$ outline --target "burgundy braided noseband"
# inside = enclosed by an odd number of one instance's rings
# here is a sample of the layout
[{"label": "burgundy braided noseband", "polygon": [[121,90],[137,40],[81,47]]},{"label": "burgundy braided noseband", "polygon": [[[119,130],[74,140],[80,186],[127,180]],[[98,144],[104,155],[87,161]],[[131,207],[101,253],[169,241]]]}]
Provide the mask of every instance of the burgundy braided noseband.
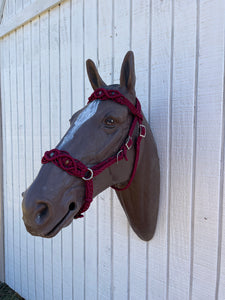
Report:
[{"label": "burgundy braided noseband", "polygon": [[81,178],[85,181],[86,187],[85,197],[85,201],[83,205],[80,210],[74,218],[78,218],[83,217],[82,213],[84,213],[89,207],[93,199],[93,177],[97,176],[105,169],[117,162],[117,163],[124,158],[128,161],[127,155],[127,151],[131,149],[133,142],[132,137],[137,121],[139,124],[139,135],[136,142],[136,154],[133,168],[131,176],[128,183],[125,187],[121,188],[117,188],[112,186],[115,190],[123,190],[127,189],[130,185],[135,175],[139,158],[140,146],[141,139],[146,136],[146,127],[142,124],[143,118],[141,111],[141,107],[140,103],[136,97],[136,107],[125,97],[117,90],[108,90],[101,88],[94,91],[93,93],[89,98],[89,103],[97,99],[102,100],[111,100],[122,105],[126,105],[134,116],[134,118],[129,131],[128,137],[120,148],[116,155],[114,155],[99,163],[91,168],[88,167],[78,160],[73,158],[68,152],[62,150],[54,149],[46,151],[42,159],[42,163],[45,164],[49,162],[53,163],[60,168],[65,171],[70,175],[75,176]]}]

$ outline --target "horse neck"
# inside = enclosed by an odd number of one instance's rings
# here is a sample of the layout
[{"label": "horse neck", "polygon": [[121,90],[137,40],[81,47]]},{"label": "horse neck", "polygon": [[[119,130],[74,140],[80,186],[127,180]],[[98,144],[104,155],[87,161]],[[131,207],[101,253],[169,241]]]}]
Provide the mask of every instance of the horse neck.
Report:
[{"label": "horse neck", "polygon": [[141,141],[140,155],[137,170],[134,178],[129,188],[123,191],[117,191],[118,198],[126,214],[130,224],[133,229],[140,238],[146,241],[150,240],[152,238],[155,231],[159,204],[159,162],[156,145],[150,128],[146,120],[144,118],[144,125],[146,125],[147,133],[145,139]]}]

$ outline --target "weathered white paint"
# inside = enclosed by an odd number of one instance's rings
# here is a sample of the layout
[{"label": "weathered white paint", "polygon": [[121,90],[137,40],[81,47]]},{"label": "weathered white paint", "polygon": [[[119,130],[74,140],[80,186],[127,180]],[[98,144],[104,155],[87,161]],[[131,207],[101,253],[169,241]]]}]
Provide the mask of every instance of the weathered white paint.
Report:
[{"label": "weathered white paint", "polygon": [[59,149],[61,149],[66,146],[67,143],[71,141],[74,137],[75,134],[82,125],[95,115],[97,111],[100,100],[96,100],[87,105],[87,106],[78,116],[73,125],[68,131],[60,143],[57,147]]},{"label": "weathered white paint", "polygon": [[[3,14],[4,18],[1,26],[0,27],[0,38],[1,38],[15,29],[23,25],[24,25],[45,11],[46,11],[56,6],[61,4],[64,0],[43,0],[35,1],[31,2],[31,4],[24,7],[22,14],[20,6],[17,12],[14,6],[15,5],[13,1],[7,0],[7,4],[10,3],[8,6],[13,9],[11,13],[8,13],[8,15],[6,18],[7,12]],[[4,9],[5,5],[4,0],[3,0],[2,5],[0,7],[4,13]],[[0,16],[0,22],[1,20],[1,15]]]},{"label": "weathered white paint", "polygon": [[[225,2],[218,0],[189,1],[181,0],[150,0],[98,1],[66,0],[60,5],[41,14],[41,1],[19,0],[7,0],[2,24],[9,24],[13,20],[10,33],[1,39],[1,93],[2,97],[4,184],[5,281],[26,299],[120,299],[181,300],[225,299],[225,243],[224,140],[225,117],[224,86],[224,56]],[[136,90],[146,116],[150,123],[159,151],[161,174],[160,206],[157,230],[153,240],[148,243],[141,241],[130,229],[125,215],[114,192],[108,189],[96,198],[83,219],[75,221],[51,240],[31,237],[26,231],[21,218],[21,193],[32,181],[39,170],[42,153],[56,145],[69,127],[68,121],[73,113],[84,106],[92,91],[85,69],[85,59],[90,58],[96,62],[101,76],[109,84],[119,82],[121,62],[128,49],[134,50],[136,66]],[[27,23],[34,15],[34,5],[40,8],[36,18]],[[17,18],[23,18],[23,23],[16,23]]]}]

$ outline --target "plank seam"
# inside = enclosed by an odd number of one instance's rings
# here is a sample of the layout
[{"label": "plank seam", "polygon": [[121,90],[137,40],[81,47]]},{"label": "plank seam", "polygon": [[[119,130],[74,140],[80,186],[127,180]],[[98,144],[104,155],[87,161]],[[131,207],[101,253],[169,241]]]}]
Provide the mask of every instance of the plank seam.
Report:
[{"label": "plank seam", "polygon": [[[7,211],[7,217],[5,222],[6,228],[5,244],[6,248],[6,258],[9,258],[9,252],[8,254],[9,245],[8,238],[9,232],[8,219],[9,221],[8,205],[8,201],[6,201],[6,207],[5,211]],[[5,279],[6,283],[9,277],[9,269],[6,263],[5,265]],[[9,49],[9,39],[6,39],[6,48]],[[6,144],[6,157],[8,160],[8,148]],[[8,170],[6,167],[7,171],[5,172],[6,176],[6,185],[7,183]],[[5,125],[5,137],[7,137],[7,130]],[[8,58],[9,53],[8,53],[7,58],[7,62],[9,65],[9,56]],[[8,197],[7,193],[8,195],[7,188],[6,191],[5,197],[7,198]],[[5,117],[6,115],[6,110],[7,112],[6,105],[4,106],[5,110]],[[9,80],[9,72],[7,69],[7,76]],[[7,88],[6,83],[5,85],[5,91]],[[7,163],[4,164],[7,165]]]},{"label": "plank seam", "polygon": [[[18,101],[16,102],[17,126],[17,146],[18,160],[17,164],[18,172],[18,178],[20,178],[20,174],[19,169],[20,171],[19,164],[20,151],[19,146],[19,112]],[[16,98],[18,99],[18,90],[19,92],[18,85],[18,70],[17,51],[18,51],[17,44],[18,34],[16,30],[15,34],[16,46],[15,44],[16,50],[15,48],[16,58],[15,56],[16,62]],[[21,293],[22,287],[22,279],[21,258],[22,257],[21,250],[21,224],[19,224],[19,248],[20,266],[20,288],[19,292]],[[21,192],[20,180],[18,180],[18,184],[19,192]],[[19,220],[22,220],[21,215],[21,210],[19,210]]]},{"label": "plank seam", "polygon": [[[14,235],[15,237],[14,230],[14,215],[15,217],[14,209],[15,205],[14,204],[14,188],[13,177],[12,175],[11,182],[12,186],[11,187],[11,195],[12,199],[9,201],[11,201],[13,206],[12,211],[12,249],[13,261],[12,263],[14,267],[13,274],[11,274],[13,278],[13,281],[10,286],[14,289],[15,289],[15,255],[14,251],[15,247]],[[11,91],[12,85],[12,79],[11,62],[12,53],[10,52],[12,51],[11,47],[12,47],[11,43],[12,35],[11,38],[9,40],[9,61],[10,65],[9,68],[9,85],[10,89],[9,93],[10,101],[10,117],[9,115],[10,121],[10,132],[12,133],[12,119],[13,119],[12,114],[12,89]],[[11,133],[10,141],[11,139],[11,147],[10,151],[11,157],[13,157],[13,136]],[[11,164],[11,174],[13,174],[14,166],[14,161],[12,158]]]},{"label": "plank seam", "polygon": [[169,109],[168,122],[168,143],[169,143],[167,155],[167,161],[168,165],[167,174],[167,191],[168,197],[167,218],[167,260],[166,281],[166,299],[169,299],[169,286],[170,276],[169,272],[170,262],[170,220],[171,198],[171,164],[172,142],[172,108],[173,86],[173,68],[174,46],[174,0],[172,0],[171,3],[171,30],[170,61],[170,88],[168,108]]}]

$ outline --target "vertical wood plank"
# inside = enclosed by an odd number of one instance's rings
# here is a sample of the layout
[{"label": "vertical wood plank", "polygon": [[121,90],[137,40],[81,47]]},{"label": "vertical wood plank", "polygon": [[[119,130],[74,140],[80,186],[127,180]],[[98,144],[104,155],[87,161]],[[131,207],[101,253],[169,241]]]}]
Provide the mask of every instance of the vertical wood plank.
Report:
[{"label": "vertical wood plank", "polygon": [[[218,289],[217,296],[218,294],[218,299],[221,300],[225,298],[225,284],[224,286],[225,278],[225,178],[224,174],[225,166],[224,161],[225,163],[225,157],[224,155],[222,159],[223,161],[223,165],[221,170],[223,171],[222,176],[223,176],[223,180],[222,184],[223,184],[221,192],[223,192],[222,195],[223,199],[222,200],[222,204],[220,208],[222,210],[221,213],[221,236],[219,242],[221,243],[220,247],[220,255],[219,270],[217,270],[218,274],[217,275],[218,285]],[[223,136],[222,140],[223,142],[222,146],[224,150],[224,140],[225,136],[223,131]],[[225,106],[223,103],[224,107],[224,112],[225,114]],[[223,119],[223,126],[225,126],[224,121]],[[225,154],[222,151],[223,155]]]},{"label": "vertical wood plank", "polygon": [[[24,35],[22,27],[21,29],[17,31],[17,86],[18,118],[18,143],[19,165],[19,178],[18,176],[20,191],[18,198],[21,194],[26,188],[26,169],[25,136],[25,93],[24,89],[25,85],[24,70],[24,45],[23,41]],[[27,269],[28,271],[27,250],[27,232],[23,222],[21,218],[20,223],[20,229],[21,251],[20,256],[21,264],[20,276],[21,278],[21,294],[24,298],[28,298],[28,274]]]},{"label": "vertical wood plank", "polygon": [[112,192],[113,200],[112,214],[113,224],[112,233],[113,235],[112,240],[113,238],[112,252],[112,281],[113,295],[113,299],[128,299],[128,278],[129,274],[128,261],[128,229],[127,218],[120,204],[116,194],[113,190]]},{"label": "vertical wood plank", "polygon": [[[69,125],[69,120],[72,114],[71,109],[71,55],[70,48],[71,50],[70,17],[70,1],[66,1],[63,5],[60,6],[60,79],[61,83],[60,85],[61,91],[60,89],[61,108],[60,106],[61,114],[61,138],[68,129]],[[73,295],[72,280],[72,270],[71,266],[72,258],[72,224],[62,230],[62,260],[63,266],[62,273],[63,287],[62,295],[63,299],[72,299]]]},{"label": "vertical wood plank", "polygon": [[[33,173],[33,125],[32,92],[32,84],[31,80],[32,76],[32,67],[31,44],[31,22],[24,27],[24,84],[25,106],[25,142],[26,172],[26,188],[32,183]],[[27,269],[28,275],[28,292],[29,298],[35,299],[35,262],[34,258],[35,252],[34,237],[27,233],[27,249],[28,271]]]},{"label": "vertical wood plank", "polygon": [[[192,180],[192,168],[194,123],[194,112],[195,74],[196,34],[196,5],[193,1],[192,5],[188,4],[184,1],[174,1],[174,33],[173,56],[172,93],[171,102],[172,107],[171,126],[172,135],[171,138],[171,163],[170,218],[170,224],[169,273],[169,299],[189,299],[191,240]],[[187,31],[187,36],[182,33]]]},{"label": "vertical wood plank", "polygon": [[[225,284],[224,286],[225,278],[225,241],[224,237],[225,229],[225,176],[225,84],[223,84],[223,105],[222,118],[221,151],[221,155],[220,178],[220,201],[219,206],[218,233],[218,247],[217,270],[217,280],[216,287],[215,298],[222,299],[225,297]],[[224,62],[224,66],[223,71],[225,75],[225,60]],[[224,49],[224,54],[225,52],[225,47]]]},{"label": "vertical wood plank", "polygon": [[[225,223],[225,83],[223,83],[223,101],[222,120],[221,143],[221,154],[220,177],[220,199],[219,208],[218,231],[218,248],[217,269],[217,283],[215,295],[219,299],[225,298],[225,284],[224,286],[225,278]],[[225,76],[225,59],[224,61],[223,73]],[[224,55],[225,53],[225,44],[224,46]]]},{"label": "vertical wood plank", "polygon": [[[2,108],[3,106],[2,104],[4,100],[4,84],[3,77],[2,73],[4,69],[4,66],[0,73],[0,116],[1,120],[0,135],[0,183],[0,281],[4,282],[5,280],[5,253],[4,232],[5,231],[4,224],[4,197],[3,188],[4,184],[3,173],[3,154],[4,156],[3,149],[3,143],[4,135],[2,126],[4,119],[4,115],[3,117],[4,112]],[[2,52],[4,51],[2,46],[0,50],[0,63],[1,67],[3,63],[3,56]]]},{"label": "vertical wood plank", "polygon": [[[41,77],[40,82],[41,104],[41,155],[47,150],[51,148],[50,145],[50,61],[49,54],[50,40],[49,35],[50,31],[49,26],[49,12],[40,17],[40,69]],[[53,299],[53,289],[52,258],[52,239],[43,239],[43,267],[44,299]]]},{"label": "vertical wood plank", "polygon": [[21,0],[15,0],[15,8],[16,14],[22,10],[23,6],[23,1]]},{"label": "vertical wood plank", "polygon": [[[33,179],[37,176],[41,163],[40,164],[41,152],[41,120],[40,85],[40,22],[39,17],[32,21],[32,39],[31,43],[32,61],[32,98],[33,134]],[[43,238],[35,237],[35,252],[34,256],[35,262],[35,293],[36,299],[43,299],[43,290],[44,285],[43,278]]]},{"label": "vertical wood plank", "polygon": [[[60,101],[61,101],[60,94],[60,51],[59,47],[60,43],[60,37],[59,33],[60,23],[59,14],[60,16],[59,7],[59,6],[50,11],[50,22],[49,26],[50,38],[50,125],[51,141],[50,148],[54,148],[60,139],[61,129],[61,124]],[[53,299],[62,299],[62,284],[63,286],[62,277],[62,251],[61,247],[62,243],[62,231],[52,239],[52,279],[53,295]]]},{"label": "vertical wood plank", "polygon": [[[11,149],[9,149],[9,152],[12,158],[13,154],[14,140],[13,130],[14,128],[13,119],[13,111],[15,95],[16,86],[15,72],[16,68],[15,63],[15,55],[14,57],[15,49],[15,45],[14,41],[15,33],[9,37],[9,65],[10,63],[9,69],[10,79],[9,77],[10,83],[10,87],[9,85],[10,91],[10,100],[9,98],[10,104],[9,102],[10,108],[10,129],[11,133],[10,137],[11,141],[10,142]],[[11,270],[11,276],[13,284],[13,288],[15,288],[15,221],[15,211],[14,206],[15,208],[14,191],[14,172],[15,160],[12,160],[11,165],[11,169],[9,173],[11,173],[11,193],[10,205],[12,210],[11,217],[12,217],[10,227],[11,233],[10,231],[11,238],[14,240],[10,240],[10,247],[12,247],[12,262],[13,270]]]},{"label": "vertical wood plank", "polygon": [[23,8],[24,8],[30,5],[31,0],[23,0]]},{"label": "vertical wood plank", "polygon": [[8,10],[7,13],[8,11],[7,18],[11,18],[15,13],[15,0],[10,0],[6,1],[8,2]]},{"label": "vertical wood plank", "polygon": [[[5,100],[7,96],[7,84],[6,79],[8,71],[8,60],[6,55],[7,39],[8,38],[6,38],[2,40],[1,47],[1,94],[4,100],[3,102],[2,100],[2,118],[3,146],[3,183],[4,187],[3,192],[4,201],[3,199],[4,215],[4,250],[5,262],[9,261],[8,260],[8,226],[7,228],[8,220],[8,213],[7,200],[6,202],[7,196],[7,188],[6,190],[7,182],[7,172],[5,167],[6,163],[5,161],[7,157],[7,147],[6,143],[7,131],[6,124],[7,120],[6,113],[6,102]],[[7,266],[5,263],[5,281],[7,280],[8,272]]]},{"label": "vertical wood plank", "polygon": [[133,0],[132,3],[131,20],[132,18],[131,29],[131,46],[135,56],[136,76],[136,95],[140,100],[143,113],[148,120],[149,103],[149,99],[148,95],[149,89],[149,48],[150,44],[149,40],[151,27],[151,19],[150,12],[151,2],[147,0],[135,1]]},{"label": "vertical wood plank", "polygon": [[13,243],[14,251],[14,288],[19,291],[21,291],[20,284],[20,226],[19,221],[20,223],[20,212],[21,208],[20,203],[21,200],[19,191],[18,178],[18,170],[19,172],[18,163],[18,134],[17,129],[18,131],[17,122],[17,101],[18,97],[17,92],[17,71],[16,48],[16,34],[14,31],[10,36],[10,67],[11,81],[10,79],[11,87],[10,85],[11,93],[11,134],[12,142],[11,146],[12,146],[11,154],[13,158],[12,161],[12,186],[13,208],[13,223],[14,239]]},{"label": "vertical wood plank", "polygon": [[[5,82],[7,69],[6,50],[6,39],[3,39],[1,43],[1,49],[0,53],[1,57],[1,99],[2,119],[2,123],[3,153],[3,198],[2,207],[4,210],[3,215],[4,213],[4,218],[3,222],[4,230],[3,228],[4,234],[3,233],[4,243],[4,253],[3,251],[4,258],[4,262],[7,262],[8,260],[8,251],[7,246],[8,248],[7,239],[7,231],[8,233],[7,226],[7,209],[6,194],[7,196],[6,189],[6,179],[7,175],[5,167],[5,161],[7,153],[6,148],[6,142],[5,144],[6,138],[6,109],[5,105],[6,101],[5,102],[6,96],[6,84]],[[6,276],[7,267],[4,263],[4,281],[7,281],[6,280],[7,274]]]},{"label": "vertical wood plank", "polygon": [[[18,70],[19,66],[18,57],[18,52],[17,48],[19,47],[18,42],[18,30],[15,33],[15,50],[16,70],[15,74],[16,78],[16,97],[14,100],[15,110],[13,118],[15,125],[14,131],[16,136],[14,149],[16,149],[17,153],[15,157],[16,158],[15,167],[15,171],[17,175],[15,179],[15,200],[16,204],[15,211],[15,234],[17,237],[15,242],[17,246],[15,257],[15,262],[17,266],[18,270],[15,271],[15,285],[18,286],[16,289],[20,294],[22,291],[22,280],[21,275],[22,263],[21,258],[22,254],[21,251],[22,245],[21,237],[22,231],[21,233],[22,223],[22,212],[21,205],[22,201],[21,188],[21,183],[19,179],[20,175],[20,152],[19,141],[20,137],[19,120],[20,116],[19,115],[19,101],[18,97],[20,96],[18,81],[19,83],[18,76]],[[20,45],[21,47],[21,42]]]},{"label": "vertical wood plank", "polygon": [[[141,103],[142,111],[148,120],[149,102],[149,86],[149,46],[150,24],[150,2],[146,0],[143,0],[138,2],[132,0],[131,15],[131,47],[135,54],[135,69],[137,81],[136,82],[136,94]],[[148,293],[147,284],[148,284],[147,279],[147,243],[143,241],[131,230],[130,239],[130,298],[135,299],[143,297],[147,299],[147,291]]]},{"label": "vertical wood plank", "polygon": [[215,296],[217,269],[218,228],[219,206],[220,166],[220,152],[222,123],[221,125],[223,93],[223,77],[224,55],[224,17],[223,19],[224,4],[220,1],[200,1],[200,5],[199,60],[197,105],[197,128],[196,161],[196,175],[194,232],[193,269],[193,284],[192,299],[213,299]]},{"label": "vertical wood plank", "polygon": [[[98,196],[98,295],[99,299],[111,299],[112,295],[112,249],[112,224],[113,220],[111,219],[112,215],[112,196],[111,189],[109,188]],[[99,50],[98,54],[99,56],[99,65],[98,70],[100,75],[107,84],[112,84],[112,1],[98,1],[98,28],[99,42],[98,46]],[[106,14],[101,12],[108,12]]]},{"label": "vertical wood plank", "polygon": [[[98,298],[98,266],[97,262],[98,256],[98,245],[97,241],[98,233],[97,225],[98,221],[96,197],[92,203],[87,213],[85,213],[85,274],[85,299],[93,299],[93,300]],[[85,60],[89,58],[96,62],[98,58],[97,55],[97,43],[98,39],[97,26],[97,0],[90,0],[89,2],[84,3],[84,54]],[[92,92],[92,88],[88,80],[85,66],[85,103]]]},{"label": "vertical wood plank", "polygon": [[[6,275],[7,267],[6,263],[8,260],[8,252],[7,235],[8,231],[7,226],[8,214],[6,198],[7,193],[6,192],[6,181],[7,173],[5,169],[5,164],[6,166],[5,159],[7,158],[6,143],[5,144],[6,136],[6,109],[5,105],[6,101],[5,102],[7,92],[6,89],[7,86],[5,81],[6,79],[6,73],[8,69],[7,63],[8,61],[6,58],[6,39],[4,39],[1,43],[1,49],[0,53],[1,57],[1,95],[2,127],[2,150],[3,168],[2,170],[3,174],[2,181],[3,185],[2,204],[2,220],[1,218],[2,225],[1,223],[2,229],[2,235],[1,237],[3,238],[2,249],[3,263],[1,267],[2,273],[2,278],[5,282],[6,280]],[[4,220],[3,218],[4,215]]]},{"label": "vertical wood plank", "polygon": [[168,168],[169,162],[169,139],[170,105],[169,101],[170,91],[170,72],[171,38],[171,1],[158,1],[152,0],[150,11],[151,15],[150,50],[150,80],[149,84],[150,92],[150,125],[157,145],[160,164],[160,194],[159,211],[156,232],[149,244],[148,255],[148,295],[149,299],[166,299],[167,287],[167,251],[168,249],[167,240],[168,204],[169,180]]},{"label": "vertical wood plank", "polygon": [[130,48],[131,43],[130,38],[131,40],[130,31],[130,1],[126,0],[122,2],[118,0],[114,0],[114,19],[113,24],[114,28],[113,41],[114,59],[113,64],[115,68],[114,71],[114,82],[119,84],[121,65],[125,54]]},{"label": "vertical wood plank", "polygon": [[[112,209],[113,229],[112,227],[113,235],[113,243],[112,264],[113,272],[112,276],[113,286],[113,295],[114,299],[118,299],[121,297],[123,299],[128,299],[129,295],[129,227],[126,216],[120,204],[115,192],[113,190],[113,205]],[[130,17],[129,12],[130,2],[128,0],[124,1],[114,1],[113,4],[113,60],[113,83],[119,83],[121,66],[125,54],[130,48]]]},{"label": "vertical wood plank", "polygon": [[98,223],[98,278],[98,295],[99,299],[110,299],[112,292],[112,280],[111,275],[112,277],[111,254],[112,256],[111,249],[111,208],[111,193],[110,189],[107,189],[98,196],[98,209],[99,207],[98,214],[99,218]]},{"label": "vertical wood plank", "polygon": [[[83,0],[77,1],[72,1],[71,19],[71,39],[72,71],[72,107],[73,113],[84,106],[84,84],[86,73],[84,69],[84,50],[83,46],[84,42],[83,21],[84,14],[83,7]],[[73,270],[73,299],[84,299],[84,291],[85,285],[84,277],[85,267],[84,262],[85,254],[84,241],[85,237],[84,226],[84,218],[83,218],[73,221],[73,235],[72,239],[73,245],[72,250],[73,258],[73,262],[72,266]]]},{"label": "vertical wood plank", "polygon": [[14,240],[13,231],[13,210],[12,187],[12,161],[10,158],[12,155],[12,149],[11,126],[11,89],[10,91],[11,84],[10,61],[10,37],[8,37],[6,41],[6,46],[8,50],[5,52],[6,68],[5,79],[6,77],[5,84],[6,91],[5,98],[6,103],[5,104],[6,122],[5,127],[6,125],[6,149],[8,161],[7,159],[7,166],[6,189],[7,191],[5,200],[7,204],[8,215],[6,227],[7,225],[7,249],[6,247],[8,257],[8,261],[6,267],[6,281],[10,287],[14,287],[14,253],[13,244]]}]

